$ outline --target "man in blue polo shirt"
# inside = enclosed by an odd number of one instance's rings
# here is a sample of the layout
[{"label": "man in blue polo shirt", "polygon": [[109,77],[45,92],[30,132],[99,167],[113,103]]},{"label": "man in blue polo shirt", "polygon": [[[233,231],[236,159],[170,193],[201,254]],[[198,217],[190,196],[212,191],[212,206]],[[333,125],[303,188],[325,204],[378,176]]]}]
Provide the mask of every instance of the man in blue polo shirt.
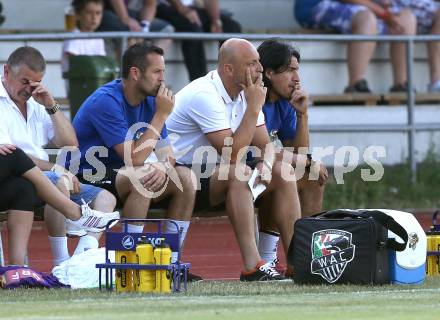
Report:
[{"label": "man in blue polo shirt", "polygon": [[[122,79],[115,80],[99,88],[84,102],[74,119],[73,125],[77,133],[81,155],[79,166],[79,178],[86,183],[98,185],[112,192],[123,206],[123,218],[145,218],[151,202],[158,202],[169,197],[168,218],[177,220],[181,234],[181,246],[185,237],[193,210],[195,195],[195,187],[192,182],[192,171],[184,167],[174,167],[175,163],[172,148],[168,141],[165,121],[174,107],[174,97],[171,91],[165,87],[163,50],[159,47],[142,44],[137,44],[125,50],[122,61]],[[128,224],[128,232],[142,232],[144,225]],[[165,232],[177,232],[173,223],[165,226]]]},{"label": "man in blue polo shirt", "polygon": [[[328,175],[327,171],[323,165],[315,165],[309,154],[303,152],[309,148],[309,137],[307,107],[308,101],[308,94],[300,88],[300,79],[298,74],[300,58],[299,52],[288,44],[277,40],[267,40],[259,46],[258,51],[260,58],[260,62],[263,67],[263,80],[268,89],[263,110],[267,129],[272,140],[277,141],[280,148],[293,147],[293,153],[288,158],[284,153],[292,152],[280,149],[278,156],[285,159],[289,158],[293,167],[306,166],[306,173],[296,182],[301,206],[301,216],[308,216],[321,210],[323,197],[324,185]],[[259,219],[260,219],[259,250],[261,257],[267,261],[276,261],[279,235],[274,224],[269,215],[265,214],[264,208],[260,208]],[[318,180],[309,179],[310,169],[319,170]]]}]

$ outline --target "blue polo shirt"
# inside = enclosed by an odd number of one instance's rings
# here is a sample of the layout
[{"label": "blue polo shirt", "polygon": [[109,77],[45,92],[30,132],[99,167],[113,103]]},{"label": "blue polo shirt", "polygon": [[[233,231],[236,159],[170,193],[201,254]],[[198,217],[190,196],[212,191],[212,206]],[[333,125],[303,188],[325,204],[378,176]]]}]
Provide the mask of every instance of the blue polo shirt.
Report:
[{"label": "blue polo shirt", "polygon": [[312,19],[312,11],[315,6],[320,2],[323,0],[296,0],[295,2],[294,11],[294,15],[299,24],[304,27],[312,27],[313,22]]},{"label": "blue polo shirt", "polygon": [[[131,106],[124,97],[121,80],[117,79],[99,88],[82,104],[73,121],[73,126],[76,132],[79,143],[79,147],[81,154],[79,171],[81,174],[84,169],[93,169],[94,167],[87,162],[85,157],[87,152],[91,147],[104,146],[108,151],[108,156],[99,155],[97,151],[93,152],[94,156],[105,165],[107,169],[117,169],[124,166],[124,161],[118,155],[112,147],[130,140],[137,140],[141,134],[146,130],[146,125],[141,125],[140,122],[150,123],[156,111],[155,98],[150,96],[146,97],[138,106]],[[162,139],[167,138],[167,132],[165,124],[160,134]],[[136,124],[137,126],[131,127]]]},{"label": "blue polo shirt", "polygon": [[296,130],[297,120],[296,111],[291,104],[286,99],[280,99],[272,103],[266,102],[263,106],[263,111],[265,118],[265,123],[269,134],[277,132],[276,133],[278,137],[281,142],[294,138],[296,134]]}]

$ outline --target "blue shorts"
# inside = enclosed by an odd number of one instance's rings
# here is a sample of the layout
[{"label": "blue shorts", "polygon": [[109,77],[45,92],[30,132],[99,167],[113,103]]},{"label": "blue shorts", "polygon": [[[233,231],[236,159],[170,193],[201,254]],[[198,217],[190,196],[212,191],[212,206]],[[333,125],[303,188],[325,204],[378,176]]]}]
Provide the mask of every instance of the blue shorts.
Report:
[{"label": "blue shorts", "polygon": [[[81,182],[80,187],[80,193],[78,194],[72,194],[70,195],[70,199],[74,202],[79,205],[83,205],[82,200],[83,200],[87,203],[91,202],[96,199],[98,193],[102,191],[102,189],[94,186],[92,185],[82,184]],[[60,179],[61,175],[55,172],[48,171],[44,171],[44,173],[49,180],[55,185],[58,181]]]},{"label": "blue shorts", "polygon": [[[345,34],[352,34],[352,20],[353,16],[362,11],[366,11],[370,10],[366,6],[355,4],[351,4],[333,0],[323,0],[314,7],[312,11],[312,19],[313,23],[312,27],[318,29]],[[385,34],[389,31],[383,20],[377,18],[377,26],[378,34]],[[397,12],[398,8],[392,7],[392,12]]]},{"label": "blue shorts", "polygon": [[393,0],[393,5],[401,8],[405,8],[410,9],[415,16],[417,20],[417,34],[427,34],[431,31],[437,12],[440,8],[440,3],[432,0]]},{"label": "blue shorts", "polygon": [[[346,34],[351,34],[352,26],[352,18],[359,12],[369,10],[366,6],[355,4],[344,3],[336,0],[323,0],[313,8],[312,13],[313,28]],[[437,12],[440,8],[440,4],[432,0],[392,0],[390,10],[393,13],[398,13],[403,9],[410,9],[417,19],[417,33],[422,34],[430,33]],[[378,34],[388,34],[388,28],[384,21],[378,18],[377,25]]]}]

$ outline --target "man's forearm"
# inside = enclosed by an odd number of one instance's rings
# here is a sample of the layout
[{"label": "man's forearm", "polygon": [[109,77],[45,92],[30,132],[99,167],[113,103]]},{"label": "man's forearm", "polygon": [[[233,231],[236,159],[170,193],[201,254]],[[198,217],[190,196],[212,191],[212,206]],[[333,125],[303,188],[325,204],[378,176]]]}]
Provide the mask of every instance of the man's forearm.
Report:
[{"label": "man's forearm", "polygon": [[50,117],[53,123],[54,129],[54,137],[52,141],[56,147],[73,146],[79,147],[79,145],[74,128],[70,122],[60,111],[59,111],[54,114]]},{"label": "man's forearm", "polygon": [[208,14],[211,20],[212,21],[216,20],[220,20],[220,13],[218,0],[205,0],[204,2],[206,11]]},{"label": "man's forearm", "polygon": [[156,15],[157,0],[144,0],[144,4],[141,10],[140,15],[141,20],[145,20],[150,22],[151,23]]},{"label": "man's forearm", "polygon": [[297,148],[304,147],[309,147],[309,135],[308,118],[307,114],[297,117],[296,135],[293,141],[293,147]]},{"label": "man's forearm", "polygon": [[144,164],[145,158],[146,160],[156,146],[157,142],[160,137],[160,132],[162,131],[166,118],[165,116],[156,113],[149,125],[150,127],[141,136],[139,140],[133,142],[131,148],[131,158],[133,166],[140,166]]},{"label": "man's forearm", "polygon": [[43,171],[49,171],[54,165],[54,164],[48,161],[37,158],[30,154],[27,154],[32,160],[39,169]]},{"label": "man's forearm", "polygon": [[232,136],[233,140],[231,159],[231,163],[232,162],[240,161],[242,159],[237,159],[238,152],[243,148],[250,145],[254,135],[256,127],[258,117],[258,113],[256,113],[248,109],[245,113],[241,122],[239,126],[235,132]]}]

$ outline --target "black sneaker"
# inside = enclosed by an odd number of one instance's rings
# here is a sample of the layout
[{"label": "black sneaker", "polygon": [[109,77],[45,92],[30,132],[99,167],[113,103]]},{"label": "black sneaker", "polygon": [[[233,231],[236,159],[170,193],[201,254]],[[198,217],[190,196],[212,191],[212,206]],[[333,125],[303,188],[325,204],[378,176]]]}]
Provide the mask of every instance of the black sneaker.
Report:
[{"label": "black sneaker", "polygon": [[273,264],[272,262],[268,262],[268,263],[261,264],[254,272],[248,273],[241,273],[240,277],[240,281],[290,281],[292,280],[288,279],[282,275],[275,269]]},{"label": "black sneaker", "polygon": [[408,83],[406,82],[402,84],[396,84],[392,86],[389,90],[392,93],[406,93],[408,89]]},{"label": "black sneaker", "polygon": [[371,91],[366,80],[364,79],[360,79],[362,80],[357,81],[354,85],[346,87],[344,91],[344,93],[371,93]]},{"label": "black sneaker", "polygon": [[[203,278],[201,276],[193,274],[189,272],[187,274],[187,282],[198,282],[203,280]],[[184,281],[184,272],[181,272],[180,276],[180,280],[182,284]]]}]

